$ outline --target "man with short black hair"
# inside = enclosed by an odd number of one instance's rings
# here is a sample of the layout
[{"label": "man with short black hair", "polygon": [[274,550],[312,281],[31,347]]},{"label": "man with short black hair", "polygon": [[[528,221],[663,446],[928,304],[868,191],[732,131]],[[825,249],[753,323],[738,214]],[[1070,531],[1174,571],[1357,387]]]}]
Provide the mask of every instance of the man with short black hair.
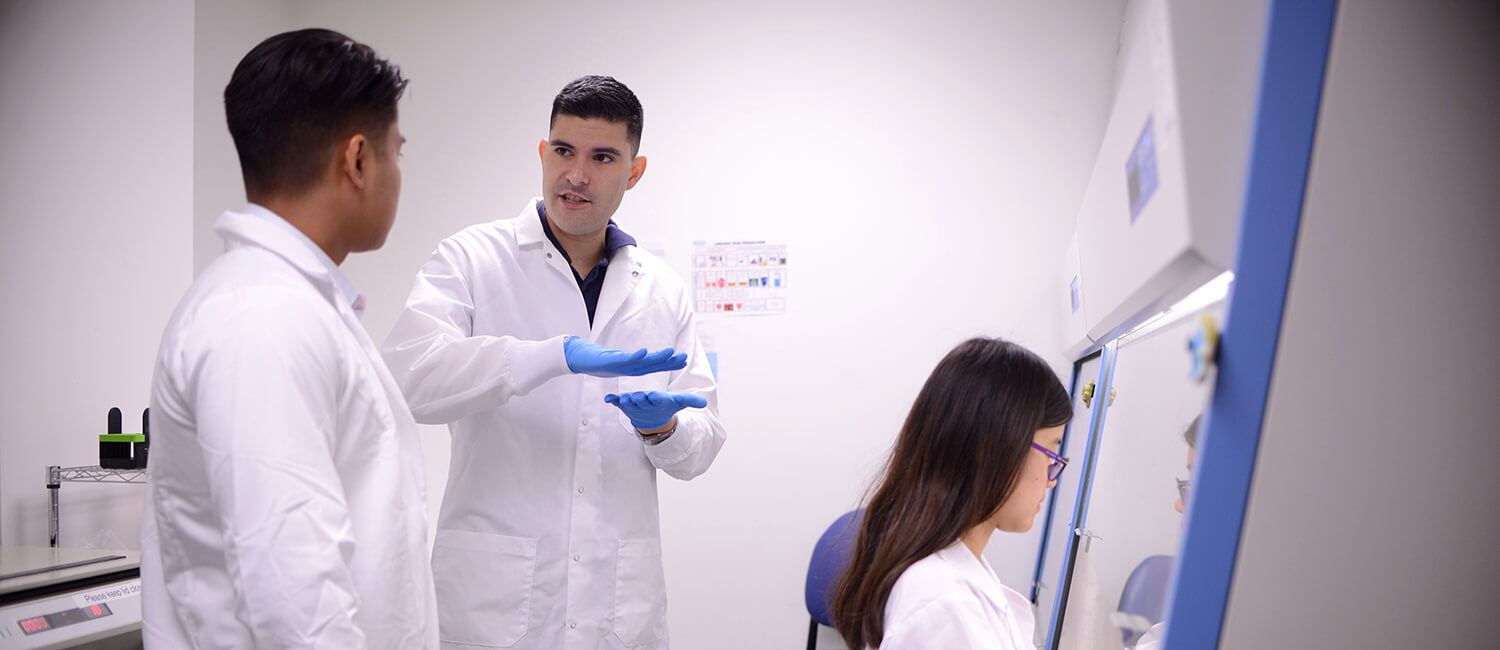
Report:
[{"label": "man with short black hair", "polygon": [[666,604],[656,487],[657,469],[684,481],[706,472],[726,438],[716,414],[715,382],[698,339],[689,294],[672,268],[643,250],[611,220],[626,190],[636,186],[647,166],[639,151],[643,113],[633,91],[612,78],[591,76],[569,83],[554,100],[548,138],[539,144],[544,195],[527,203],[518,217],[472,226],[445,240],[418,274],[407,304],[383,347],[386,357],[419,422],[449,424],[452,437],[450,475],[439,518],[433,564],[445,648],[502,647],[553,650],[608,648],[667,649]]},{"label": "man with short black hair", "polygon": [[407,84],[398,69],[366,46],[330,30],[308,29],[273,36],[253,48],[238,64],[223,94],[227,120],[240,160],[249,205],[221,215],[214,228],[226,240],[226,251],[201,273],[173,313],[160,343],[152,387],[153,441],[142,534],[143,636],[148,648],[436,648],[437,609],[427,557],[424,469],[415,421],[361,322],[364,301],[338,267],[349,253],[379,249],[392,227],[400,191],[398,103]]}]

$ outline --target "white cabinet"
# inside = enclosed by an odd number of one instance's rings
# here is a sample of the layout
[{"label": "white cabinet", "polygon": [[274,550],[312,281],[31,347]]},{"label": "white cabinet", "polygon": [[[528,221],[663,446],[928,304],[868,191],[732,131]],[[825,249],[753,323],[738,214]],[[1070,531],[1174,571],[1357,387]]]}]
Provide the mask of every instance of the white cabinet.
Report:
[{"label": "white cabinet", "polygon": [[1069,295],[1061,302],[1062,310],[1061,321],[1065,345],[1064,354],[1070,359],[1077,359],[1092,347],[1093,341],[1088,335],[1087,318],[1083,294],[1084,289],[1079,262],[1079,250],[1076,232],[1066,249],[1060,273],[1061,280]]},{"label": "white cabinet", "polygon": [[[1267,12],[1266,2],[1206,3],[1181,0],[1145,0],[1130,6],[1122,31],[1114,103],[1077,219],[1077,262],[1087,343],[1103,343],[1172,303],[1232,266],[1243,198]],[[1079,343],[1069,322],[1066,343],[1071,352]],[[1074,278],[1064,278],[1067,303],[1071,307]]]}]

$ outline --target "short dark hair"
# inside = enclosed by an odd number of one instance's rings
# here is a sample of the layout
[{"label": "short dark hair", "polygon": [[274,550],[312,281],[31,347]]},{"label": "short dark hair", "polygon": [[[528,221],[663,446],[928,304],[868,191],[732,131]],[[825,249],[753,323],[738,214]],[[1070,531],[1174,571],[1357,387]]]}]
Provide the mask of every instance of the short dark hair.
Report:
[{"label": "short dark hair", "polygon": [[223,94],[229,131],[235,144],[248,197],[300,194],[313,186],[341,140],[356,133],[365,133],[375,146],[397,118],[397,104],[408,83],[397,66],[377,56],[373,49],[337,32],[325,29],[306,29],[279,34],[266,39],[246,54],[236,67]]},{"label": "short dark hair", "polygon": [[624,123],[627,128],[627,136],[634,153],[638,152],[643,128],[643,108],[636,96],[626,85],[609,76],[590,75],[578,78],[566,85],[554,99],[548,128],[553,127],[559,114],[586,119],[601,119],[614,123]]}]

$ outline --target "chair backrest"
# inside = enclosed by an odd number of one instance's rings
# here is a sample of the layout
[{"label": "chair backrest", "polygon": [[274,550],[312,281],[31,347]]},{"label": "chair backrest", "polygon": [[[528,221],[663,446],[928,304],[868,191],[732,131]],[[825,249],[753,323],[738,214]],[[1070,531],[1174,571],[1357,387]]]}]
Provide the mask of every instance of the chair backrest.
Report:
[{"label": "chair backrest", "polygon": [[1165,555],[1153,555],[1146,558],[1131,572],[1122,591],[1118,611],[1144,617],[1153,624],[1161,622],[1165,612],[1167,593],[1170,585],[1173,562],[1173,557]]},{"label": "chair backrest", "polygon": [[813,551],[808,570],[805,589],[805,600],[808,611],[812,619],[825,626],[833,626],[828,606],[834,589],[846,568],[857,537],[864,510],[858,509],[844,514],[832,523],[818,540]]}]

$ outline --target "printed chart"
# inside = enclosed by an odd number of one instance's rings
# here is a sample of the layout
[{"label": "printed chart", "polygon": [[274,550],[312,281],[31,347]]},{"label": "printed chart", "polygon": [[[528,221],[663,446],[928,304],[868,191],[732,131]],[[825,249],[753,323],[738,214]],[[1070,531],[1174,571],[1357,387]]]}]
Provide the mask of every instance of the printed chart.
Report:
[{"label": "printed chart", "polygon": [[694,243],[693,266],[693,280],[696,309],[699,314],[773,314],[786,312],[788,280],[787,244],[769,244],[763,241],[742,242]]}]

